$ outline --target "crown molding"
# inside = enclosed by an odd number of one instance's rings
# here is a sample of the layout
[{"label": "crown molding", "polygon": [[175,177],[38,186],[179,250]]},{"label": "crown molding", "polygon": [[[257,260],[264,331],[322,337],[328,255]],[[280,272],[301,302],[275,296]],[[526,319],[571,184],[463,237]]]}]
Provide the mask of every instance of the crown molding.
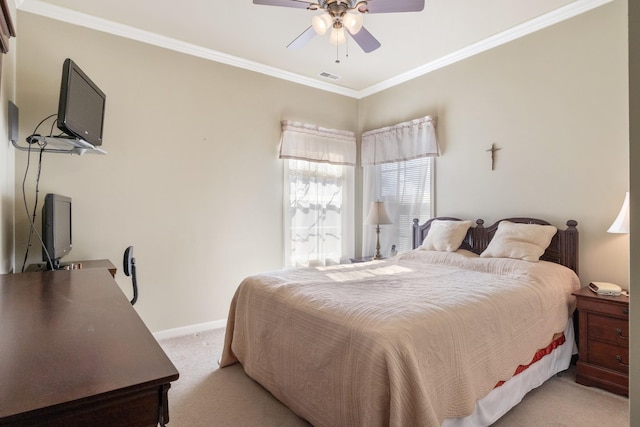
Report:
[{"label": "crown molding", "polygon": [[197,45],[118,23],[47,3],[39,0],[16,0],[21,2],[19,10],[37,15],[102,32],[126,38],[193,56],[237,67],[322,90],[356,98],[358,97],[358,91],[323,82],[297,74],[256,62],[248,60]]},{"label": "crown molding", "polygon": [[15,0],[17,8],[22,11],[130,39],[182,53],[252,71],[307,86],[357,99],[361,99],[476,55],[581,14],[613,1],[614,0],[578,0],[548,13],[434,60],[414,69],[359,91],[350,89],[337,85],[323,82],[291,72],[210,49],[197,45],[75,11],[38,0]]},{"label": "crown molding", "polygon": [[360,91],[358,97],[363,98],[442,68],[512,41],[576,16],[613,1],[614,0],[579,0],[497,34],[453,52],[414,69]]}]

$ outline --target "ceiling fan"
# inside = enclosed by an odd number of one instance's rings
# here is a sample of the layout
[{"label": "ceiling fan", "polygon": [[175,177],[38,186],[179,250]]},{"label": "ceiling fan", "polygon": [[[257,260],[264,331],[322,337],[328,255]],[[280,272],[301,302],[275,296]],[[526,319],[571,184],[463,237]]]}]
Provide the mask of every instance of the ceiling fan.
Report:
[{"label": "ceiling fan", "polygon": [[330,30],[330,43],[334,45],[340,45],[346,42],[345,32],[367,53],[374,51],[381,46],[380,42],[368,31],[363,26],[363,14],[370,13],[415,12],[424,10],[424,0],[320,0],[316,3],[302,0],[253,0],[254,4],[308,9],[313,11],[318,10],[325,10],[324,14],[313,16],[311,25],[286,47],[290,49],[299,49],[312,39],[316,34],[323,35]]}]

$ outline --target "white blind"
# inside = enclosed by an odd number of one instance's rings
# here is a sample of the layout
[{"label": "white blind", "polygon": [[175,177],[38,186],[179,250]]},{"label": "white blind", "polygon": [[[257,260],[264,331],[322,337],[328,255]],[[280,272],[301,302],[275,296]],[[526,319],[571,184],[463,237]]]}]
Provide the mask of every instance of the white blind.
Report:
[{"label": "white blind", "polygon": [[439,150],[435,130],[435,119],[429,116],[378,129],[365,132],[362,136],[362,143],[361,162],[363,166],[410,160],[422,157],[432,157],[439,156]]},{"label": "white blind", "polygon": [[380,180],[380,199],[389,200],[394,208],[394,228],[389,232],[395,234],[396,249],[399,253],[411,251],[413,243],[413,218],[419,218],[421,224],[432,216],[432,174],[433,161],[428,156],[402,162],[386,163],[379,166]]},{"label": "white blind", "polygon": [[356,166],[356,141],[354,132],[320,127],[316,125],[293,121],[281,121],[281,132],[280,159],[295,159],[337,165]]},{"label": "white blind", "polygon": [[[414,218],[418,218],[422,223],[433,216],[433,175],[434,157],[423,157],[410,160],[363,167],[363,206],[367,206],[374,200],[384,201],[389,215],[394,224],[384,226],[380,234],[381,253],[388,257],[394,244],[398,253],[406,252],[412,249],[412,226]],[[362,255],[371,255],[375,244],[376,238],[375,230],[364,223],[363,228],[363,240]]]}]

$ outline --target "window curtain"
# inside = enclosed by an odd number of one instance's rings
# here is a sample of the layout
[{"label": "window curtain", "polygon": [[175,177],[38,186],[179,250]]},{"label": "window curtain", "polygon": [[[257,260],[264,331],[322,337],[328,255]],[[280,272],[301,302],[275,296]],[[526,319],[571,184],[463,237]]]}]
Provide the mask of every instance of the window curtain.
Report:
[{"label": "window curtain", "polygon": [[354,168],[356,156],[355,134],[351,132],[325,128],[299,122],[283,121],[280,152],[280,158],[284,160],[284,187],[283,191],[285,267],[298,267],[337,264],[347,261],[354,254]]},{"label": "window curtain", "polygon": [[284,121],[280,124],[282,128],[280,152],[280,159],[292,159],[305,160],[311,162],[327,163],[335,165],[341,165],[356,166],[356,151],[355,136],[354,132],[326,128],[300,122]]},{"label": "window curtain", "polygon": [[429,116],[366,132],[362,136],[362,147],[361,162],[362,166],[372,165],[409,160],[422,157],[436,157],[440,154],[435,131],[435,119]]},{"label": "window curtain", "polygon": [[398,254],[412,249],[412,220],[418,217],[422,223],[433,216],[434,158],[440,154],[435,131],[435,119],[427,116],[392,126],[365,132],[362,137],[362,147],[361,160],[363,167],[363,241],[362,254],[366,256],[374,253],[376,241],[375,227],[364,223],[372,202],[379,200],[384,201],[388,213],[393,222],[391,225],[381,226],[380,238],[381,252],[384,257],[391,256],[393,245]]}]

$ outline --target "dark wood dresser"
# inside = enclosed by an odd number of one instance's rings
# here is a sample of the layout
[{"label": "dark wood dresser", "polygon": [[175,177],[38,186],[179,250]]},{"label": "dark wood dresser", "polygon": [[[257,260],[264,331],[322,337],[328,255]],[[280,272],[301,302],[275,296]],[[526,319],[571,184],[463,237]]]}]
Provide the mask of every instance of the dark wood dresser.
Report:
[{"label": "dark wood dresser", "polygon": [[155,426],[168,423],[168,392],[171,382],[178,379],[179,373],[142,321],[106,268],[83,269],[0,275],[0,426]]},{"label": "dark wood dresser", "polygon": [[579,358],[576,365],[576,381],[581,384],[589,386],[596,386],[618,394],[628,395],[629,381],[629,300],[628,296],[609,296],[597,295],[586,286],[573,294],[577,297],[579,333]]}]

